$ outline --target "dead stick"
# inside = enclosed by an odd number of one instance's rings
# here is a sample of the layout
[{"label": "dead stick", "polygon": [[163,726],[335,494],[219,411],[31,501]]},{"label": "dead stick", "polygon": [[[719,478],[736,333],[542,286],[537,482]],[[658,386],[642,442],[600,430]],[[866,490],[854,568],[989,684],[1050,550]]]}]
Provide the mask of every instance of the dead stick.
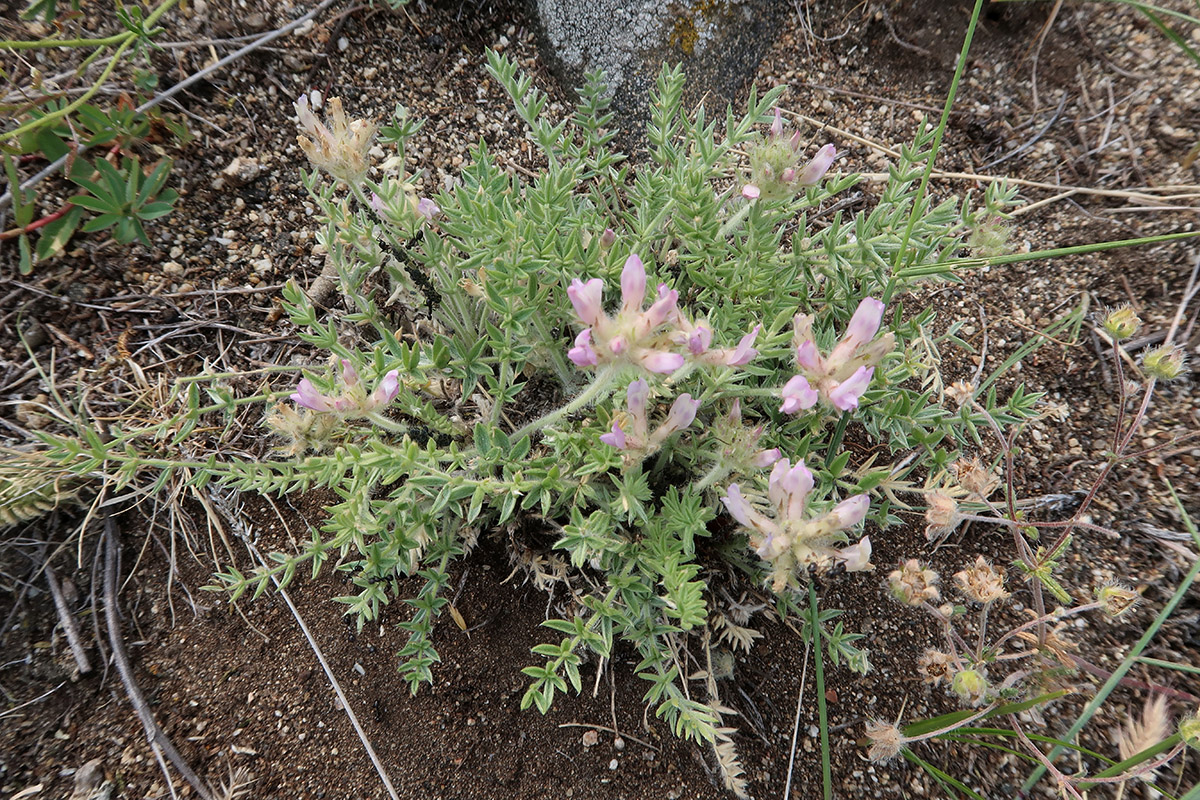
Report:
[{"label": "dead stick", "polygon": [[104,534],[105,568],[104,581],[105,613],[110,645],[113,651],[114,660],[128,697],[142,723],[149,742],[157,755],[159,751],[165,754],[178,771],[203,800],[214,800],[212,792],[183,759],[170,740],[156,722],[137,683],[134,679],[122,638],[116,604],[118,536],[115,523],[107,511],[104,515]]},{"label": "dead stick", "polygon": [[45,576],[51,592],[58,615],[80,674],[85,676],[93,670],[82,643],[74,616],[68,606],[61,590],[57,576],[48,563],[45,567]]}]

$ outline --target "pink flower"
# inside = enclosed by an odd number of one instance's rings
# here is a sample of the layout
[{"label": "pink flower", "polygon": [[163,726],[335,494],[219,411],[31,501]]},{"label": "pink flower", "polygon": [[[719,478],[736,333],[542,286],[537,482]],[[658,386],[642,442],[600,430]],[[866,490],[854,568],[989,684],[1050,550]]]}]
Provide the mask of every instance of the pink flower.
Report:
[{"label": "pink flower", "polygon": [[621,275],[622,307],[622,313],[636,313],[641,311],[645,295],[647,279],[643,263],[636,254],[631,254],[627,259]]},{"label": "pink flower", "polygon": [[860,397],[869,386],[874,372],[874,367],[860,367],[850,378],[839,384],[829,392],[828,398],[834,407],[843,411],[849,411],[858,407]]},{"label": "pink flower", "polygon": [[759,198],[761,194],[761,191],[759,187],[753,184],[747,184],[742,187],[742,196],[748,200],[753,200]]},{"label": "pink flower", "polygon": [[694,421],[700,405],[700,401],[685,393],[676,398],[666,420],[656,433],[656,436],[661,434],[663,438],[670,434],[688,427]]},{"label": "pink flower", "polygon": [[681,368],[686,361],[681,354],[649,350],[645,350],[637,357],[637,361],[648,371],[658,374],[670,374]]},{"label": "pink flower", "polygon": [[335,406],[335,399],[318,392],[309,379],[305,378],[300,381],[296,391],[290,397],[297,405],[314,411],[321,412],[333,410]]},{"label": "pink flower", "polygon": [[774,118],[769,131],[771,138],[777,138],[781,136],[783,132],[783,121],[781,111],[777,106],[774,111]]},{"label": "pink flower", "polygon": [[847,411],[857,408],[861,397],[871,383],[876,365],[894,348],[894,335],[889,332],[877,337],[883,319],[884,303],[869,297],[860,302],[841,340],[827,356],[821,356],[812,333],[812,316],[798,313],[794,320],[795,358],[801,374],[794,377],[783,388],[784,403],[780,410],[790,414],[812,407],[818,396],[838,410]]},{"label": "pink flower", "polygon": [[400,392],[399,370],[388,371],[370,396],[366,394],[356,371],[348,360],[343,359],[341,363],[343,392],[337,396],[321,394],[308,378],[300,380],[296,391],[289,398],[299,406],[318,412],[332,412],[351,418],[365,416],[388,405]]},{"label": "pink flower", "polygon": [[399,394],[399,373],[397,369],[388,371],[370,396],[369,401],[370,411],[389,405]]},{"label": "pink flower", "polygon": [[579,367],[598,365],[598,356],[591,344],[591,328],[580,331],[575,340],[575,346],[568,351],[568,358]]},{"label": "pink flower", "polygon": [[779,448],[762,449],[754,454],[752,462],[753,466],[763,468],[771,466],[781,458],[782,454]]},{"label": "pink flower", "polygon": [[872,549],[869,537],[865,537],[855,544],[837,551],[838,556],[842,561],[847,572],[858,572],[873,569],[870,560]]},{"label": "pink flower", "polygon": [[817,391],[811,387],[807,379],[802,375],[796,375],[786,383],[782,390],[783,402],[779,411],[788,414],[794,414],[812,407],[816,404],[818,397]]},{"label": "pink flower", "polygon": [[602,299],[603,283],[600,279],[591,279],[585,283],[575,278],[567,290],[567,294],[573,305],[577,315],[587,326],[594,326],[598,324],[603,315],[601,303]]},{"label": "pink flower", "polygon": [[622,450],[627,449],[627,441],[625,433],[618,421],[614,421],[610,433],[601,435],[599,439],[602,443],[607,444],[617,449]]},{"label": "pink flower", "polygon": [[838,549],[833,545],[847,541],[845,531],[863,521],[869,508],[867,495],[858,495],[844,500],[826,512],[811,517],[808,501],[814,487],[814,477],[801,459],[793,466],[787,458],[776,461],[768,482],[767,499],[775,513],[773,519],[756,510],[736,484],[730,484],[722,501],[731,515],[744,527],[750,530],[750,544],[758,555],[772,564],[773,589],[783,591],[797,566],[814,565],[822,569],[841,562],[849,572],[870,569],[871,543],[866,537],[854,545]]},{"label": "pink flower", "polygon": [[831,144],[827,144],[819,150],[817,154],[801,173],[798,182],[802,186],[812,186],[817,184],[829,170],[837,156],[836,148]]},{"label": "pink flower", "polygon": [[758,352],[753,346],[761,326],[756,324],[752,331],[741,339],[734,350],[728,352],[723,362],[728,366],[743,366],[757,356]]},{"label": "pink flower", "polygon": [[428,221],[441,212],[441,208],[430,198],[422,197],[418,202],[416,208],[416,213]]}]

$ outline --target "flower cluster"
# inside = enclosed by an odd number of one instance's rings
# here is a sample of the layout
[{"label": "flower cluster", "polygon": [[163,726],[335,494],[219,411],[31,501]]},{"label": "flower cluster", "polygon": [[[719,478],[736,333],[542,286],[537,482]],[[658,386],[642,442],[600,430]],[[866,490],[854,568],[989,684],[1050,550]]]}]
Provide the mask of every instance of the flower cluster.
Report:
[{"label": "flower cluster", "polygon": [[730,484],[722,501],[733,517],[750,531],[751,544],[759,556],[773,564],[772,584],[776,593],[783,590],[795,566],[803,564],[825,569],[840,563],[848,572],[870,570],[871,543],[868,536],[850,547],[835,550],[833,543],[846,539],[844,532],[865,518],[870,502],[866,495],[857,495],[842,501],[831,510],[814,518],[807,518],[807,499],[814,486],[813,476],[801,459],[794,467],[786,457],[776,462],[769,479],[768,497],[776,513],[774,520],[757,511],[744,497],[738,484]]},{"label": "flower cluster", "polygon": [[331,98],[327,101],[328,115],[332,122],[332,130],[321,123],[310,108],[307,96],[301,96],[294,104],[300,126],[310,138],[303,136],[297,137],[300,147],[313,165],[328,172],[332,176],[348,184],[356,185],[364,179],[369,164],[368,156],[377,128],[375,124],[359,119],[348,121],[339,98]]},{"label": "flower cluster", "polygon": [[750,152],[750,176],[742,191],[743,196],[751,200],[761,198],[768,200],[786,199],[792,196],[799,188],[816,185],[825,175],[838,155],[833,144],[825,144],[805,167],[799,168],[801,144],[799,130],[789,138],[785,138],[782,114],[776,107],[774,119],[767,138]]},{"label": "flower cluster", "polygon": [[355,369],[347,359],[341,360],[343,392],[338,397],[319,393],[308,378],[301,380],[296,391],[289,397],[299,406],[318,412],[331,412],[349,418],[366,416],[387,406],[399,394],[399,373],[397,369],[387,372],[376,388],[368,395]]},{"label": "flower cluster", "polygon": [[667,418],[654,432],[650,434],[646,408],[650,388],[644,379],[638,379],[629,384],[627,391],[627,414],[618,416],[614,419],[611,432],[600,436],[600,441],[620,450],[653,452],[672,434],[689,426],[695,418],[700,403],[689,394],[682,394],[674,401]]},{"label": "flower cluster", "polygon": [[696,323],[686,320],[677,309],[678,292],[660,283],[656,300],[643,311],[647,282],[644,264],[635,253],[627,258],[621,277],[622,305],[616,316],[611,318],[602,307],[603,281],[597,278],[586,281],[575,278],[566,291],[577,316],[587,327],[578,334],[568,356],[577,366],[584,367],[623,362],[635,364],[652,373],[669,374],[683,366],[686,360],[684,352],[698,363],[742,367],[758,354],[753,345],[760,326],[742,338],[736,348],[711,350],[712,330],[703,321]]},{"label": "flower cluster", "polygon": [[872,298],[865,298],[859,304],[842,339],[827,356],[822,356],[813,338],[811,316],[799,313],[794,319],[794,343],[796,360],[801,372],[786,383],[782,391],[783,402],[780,411],[791,414],[811,408],[821,399],[842,412],[857,408],[860,398],[870,384],[876,364],[894,348],[895,339],[891,331],[876,338],[882,319],[884,304]]}]

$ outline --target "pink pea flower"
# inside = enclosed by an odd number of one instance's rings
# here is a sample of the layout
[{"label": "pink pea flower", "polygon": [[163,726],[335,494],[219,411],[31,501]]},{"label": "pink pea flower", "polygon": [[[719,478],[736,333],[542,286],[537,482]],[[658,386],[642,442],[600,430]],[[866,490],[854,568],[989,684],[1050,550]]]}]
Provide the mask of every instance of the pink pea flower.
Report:
[{"label": "pink pea flower", "polygon": [[860,302],[841,340],[827,356],[823,356],[816,345],[812,330],[812,317],[801,313],[794,318],[794,342],[796,362],[800,372],[783,387],[781,412],[791,414],[811,408],[819,397],[839,411],[849,411],[857,408],[864,393],[869,387],[878,364],[894,347],[894,336],[890,331],[878,337],[885,305],[876,299],[867,297]]},{"label": "pink pea flower", "polygon": [[821,570],[840,563],[848,571],[870,570],[871,543],[866,537],[854,545],[838,549],[835,545],[846,541],[846,530],[855,526],[864,519],[869,508],[869,498],[864,494],[843,500],[825,513],[810,514],[808,499],[814,487],[814,477],[801,460],[794,467],[787,458],[776,461],[768,482],[767,499],[775,515],[771,517],[757,510],[736,484],[730,484],[722,501],[733,518],[750,531],[750,544],[757,554],[772,565],[772,584],[775,591],[783,591],[798,566],[814,565]]},{"label": "pink pea flower", "polygon": [[781,413],[795,414],[802,410],[806,410],[813,407],[817,402],[819,396],[817,391],[813,389],[806,378],[802,375],[796,375],[785,384],[782,391],[783,403],[780,408]]},{"label": "pink pea flower", "polygon": [[837,154],[835,146],[831,144],[826,144],[821,148],[813,159],[800,174],[798,182],[802,186],[813,186],[820,182],[835,161]]},{"label": "pink pea flower", "polygon": [[432,220],[435,216],[441,212],[440,207],[430,198],[423,197],[419,199],[416,208],[416,213],[427,221]]},{"label": "pink pea flower", "polygon": [[639,379],[630,383],[626,392],[626,413],[615,418],[610,432],[598,437],[601,442],[625,451],[638,451],[644,455],[657,450],[670,435],[686,428],[694,421],[700,404],[687,393],[676,398],[665,420],[654,432],[650,434],[647,407],[649,396],[649,387],[645,380]]},{"label": "pink pea flower", "polygon": [[634,253],[627,258],[621,277],[622,304],[616,316],[611,316],[603,311],[603,282],[599,279],[573,279],[566,292],[577,316],[588,328],[575,339],[575,346],[568,351],[568,357],[578,366],[584,367],[617,362],[633,363],[650,372],[665,374],[673,372],[684,365],[683,355],[673,351],[670,333],[662,328],[676,324],[679,318],[677,306],[678,292],[661,283],[658,287],[656,300],[643,311],[647,286],[647,276],[641,259]]},{"label": "pink pea flower", "polygon": [[392,370],[385,374],[373,392],[367,394],[355,369],[348,360],[342,360],[342,392],[338,396],[319,393],[308,378],[300,380],[296,391],[289,398],[299,406],[318,412],[331,412],[350,418],[362,417],[386,407],[397,397],[400,389],[399,370]]}]

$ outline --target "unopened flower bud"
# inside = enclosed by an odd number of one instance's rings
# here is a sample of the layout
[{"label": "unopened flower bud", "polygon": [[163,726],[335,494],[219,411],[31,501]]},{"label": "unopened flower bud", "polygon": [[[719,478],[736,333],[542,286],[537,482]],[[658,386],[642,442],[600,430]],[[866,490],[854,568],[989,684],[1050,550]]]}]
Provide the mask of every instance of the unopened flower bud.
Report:
[{"label": "unopened flower bud", "polygon": [[1178,730],[1181,740],[1194,749],[1200,751],[1200,712],[1196,712],[1182,719],[1179,725]]},{"label": "unopened flower bud", "polygon": [[1143,359],[1143,368],[1148,375],[1161,380],[1172,380],[1179,377],[1184,372],[1184,354],[1181,348],[1171,345],[1163,345],[1147,353]]},{"label": "unopened flower bud", "polygon": [[974,706],[979,706],[984,702],[989,686],[988,682],[980,670],[969,669],[961,671],[954,675],[951,685],[951,690],[962,699]]},{"label": "unopened flower bud", "polygon": [[1126,305],[1108,313],[1103,322],[1103,328],[1113,339],[1118,341],[1127,339],[1135,335],[1141,325],[1141,320],[1131,306]]},{"label": "unopened flower bud", "polygon": [[1105,613],[1113,617],[1121,616],[1135,605],[1141,597],[1137,592],[1119,584],[1102,585],[1096,592],[1096,601],[1101,603]]},{"label": "unopened flower bud", "polygon": [[616,240],[616,236],[615,231],[611,228],[606,228],[599,237],[599,244],[601,248],[606,250],[614,244]]}]

